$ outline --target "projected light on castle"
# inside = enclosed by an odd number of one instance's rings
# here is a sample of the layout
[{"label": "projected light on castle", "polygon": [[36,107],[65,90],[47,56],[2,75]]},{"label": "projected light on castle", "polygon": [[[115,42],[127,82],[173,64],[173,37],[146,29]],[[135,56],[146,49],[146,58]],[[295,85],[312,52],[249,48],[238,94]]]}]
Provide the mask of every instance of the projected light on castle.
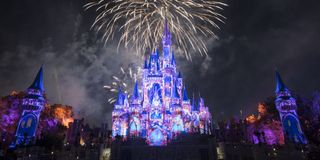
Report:
[{"label": "projected light on castle", "polygon": [[165,145],[181,133],[185,132],[188,133],[211,134],[210,130],[211,124],[211,115],[208,109],[204,104],[204,101],[200,96],[197,105],[193,97],[192,104],[187,94],[186,86],[184,86],[182,77],[179,71],[177,73],[175,57],[171,47],[171,34],[166,23],[164,28],[162,44],[163,46],[163,57],[160,57],[158,50],[150,55],[149,61],[145,60],[143,69],[142,80],[140,83],[136,82],[132,95],[129,100],[127,95],[120,91],[112,113],[112,137],[120,136],[124,139],[131,137],[136,137],[145,138],[148,144],[156,146]]}]

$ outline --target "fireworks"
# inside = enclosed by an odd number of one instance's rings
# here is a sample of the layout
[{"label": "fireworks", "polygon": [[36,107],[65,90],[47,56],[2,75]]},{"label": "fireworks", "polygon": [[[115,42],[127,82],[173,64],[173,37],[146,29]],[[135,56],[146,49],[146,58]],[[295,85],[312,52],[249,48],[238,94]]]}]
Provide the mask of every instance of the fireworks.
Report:
[{"label": "fireworks", "polygon": [[138,53],[143,53],[144,49],[149,49],[153,50],[158,47],[161,40],[164,23],[167,20],[170,29],[174,34],[174,39],[179,52],[181,52],[189,59],[191,58],[190,49],[202,55],[207,53],[207,47],[202,37],[218,38],[212,29],[219,29],[217,22],[223,22],[224,16],[219,13],[226,4],[215,0],[143,0],[100,0],[93,2],[87,3],[84,9],[95,8],[98,14],[92,26],[93,27],[97,27],[97,31],[103,33],[102,37],[105,43],[109,40],[115,38],[115,33],[121,33],[119,38],[118,49],[121,43],[126,47],[130,46]]},{"label": "fireworks", "polygon": [[[120,71],[119,75],[113,75],[112,78],[112,82],[110,85],[106,85],[103,87],[109,91],[109,92],[116,93],[118,93],[120,88],[125,94],[128,94],[128,98],[130,98],[130,93],[131,95],[133,87],[135,83],[135,82],[139,82],[142,74],[142,70],[141,67],[138,67],[134,65],[129,65],[128,67],[124,68],[125,67],[120,67]],[[116,100],[117,95],[115,94],[114,95],[114,97],[109,98],[107,102],[111,104],[114,103]]]}]

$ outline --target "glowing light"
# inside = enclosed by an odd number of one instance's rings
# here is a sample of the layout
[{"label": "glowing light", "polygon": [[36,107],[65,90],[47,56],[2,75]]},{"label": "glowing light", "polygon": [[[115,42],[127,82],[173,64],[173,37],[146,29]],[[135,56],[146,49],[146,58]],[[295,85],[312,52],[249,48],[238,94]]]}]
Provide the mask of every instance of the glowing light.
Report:
[{"label": "glowing light", "polygon": [[73,116],[73,114],[72,107],[70,106],[66,106],[55,104],[57,105],[53,105],[52,108],[54,108],[54,113],[55,119],[56,119],[61,122],[62,125],[68,128],[69,128],[69,123],[73,122],[74,120],[72,116]]},{"label": "glowing light", "polygon": [[187,0],[123,0],[98,0],[86,4],[84,9],[94,8],[98,14],[92,26],[96,28],[98,32],[102,32],[105,43],[109,40],[114,38],[116,33],[122,32],[121,33],[118,44],[118,48],[122,44],[126,47],[130,46],[135,49],[138,53],[145,53],[143,51],[147,48],[153,50],[158,47],[158,45],[161,39],[164,24],[167,19],[170,30],[175,33],[174,38],[178,48],[178,51],[182,51],[187,58],[191,58],[190,49],[202,55],[207,53],[208,50],[204,41],[200,36],[218,38],[212,29],[219,29],[217,22],[223,23],[224,16],[219,13],[227,4],[214,0],[203,0],[199,1]]}]

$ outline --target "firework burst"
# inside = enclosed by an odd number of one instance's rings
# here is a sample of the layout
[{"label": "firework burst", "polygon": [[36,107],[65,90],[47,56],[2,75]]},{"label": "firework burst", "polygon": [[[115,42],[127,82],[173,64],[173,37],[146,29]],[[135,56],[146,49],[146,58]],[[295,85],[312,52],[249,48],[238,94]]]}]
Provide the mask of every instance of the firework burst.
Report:
[{"label": "firework burst", "polygon": [[115,95],[108,99],[108,103],[112,104],[116,101],[117,95],[118,94],[120,88],[126,95],[127,93],[129,99],[134,87],[135,82],[140,82],[141,80],[142,75],[142,71],[141,67],[139,67],[132,65],[127,66],[129,67],[120,67],[120,71],[118,75],[113,75],[111,84],[107,85],[104,86],[105,89]]},{"label": "firework burst", "polygon": [[118,44],[118,49],[121,43],[126,47],[131,47],[136,50],[137,53],[143,53],[144,49],[149,49],[153,50],[159,46],[165,21],[167,20],[170,29],[174,34],[174,38],[177,49],[189,59],[191,58],[190,49],[202,55],[207,54],[207,47],[202,37],[217,38],[216,34],[213,31],[213,29],[219,29],[217,22],[223,22],[224,16],[219,13],[226,4],[215,0],[133,0],[99,0],[85,4],[85,9],[94,8],[98,14],[92,26],[92,27],[96,27],[97,31],[103,33],[102,39],[106,42],[114,38],[116,33],[121,33]]}]

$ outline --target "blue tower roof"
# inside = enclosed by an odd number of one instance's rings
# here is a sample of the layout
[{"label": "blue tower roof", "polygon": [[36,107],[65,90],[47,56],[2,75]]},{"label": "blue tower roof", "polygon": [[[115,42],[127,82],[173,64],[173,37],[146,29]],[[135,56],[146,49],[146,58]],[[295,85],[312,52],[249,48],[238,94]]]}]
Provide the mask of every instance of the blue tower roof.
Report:
[{"label": "blue tower roof", "polygon": [[177,78],[182,78],[182,75],[180,71],[179,70]]},{"label": "blue tower roof", "polygon": [[115,104],[119,105],[123,105],[124,103],[125,96],[122,91],[120,87],[119,86],[118,96],[117,103]]},{"label": "blue tower roof", "polygon": [[165,19],[164,25],[163,36],[163,40],[162,38],[163,45],[171,45],[171,34],[169,30],[168,23],[167,19]]},{"label": "blue tower roof", "polygon": [[148,63],[146,58],[144,61],[144,69],[147,69],[148,67]]},{"label": "blue tower roof", "polygon": [[197,105],[196,107],[194,95],[193,96],[192,100],[192,104],[191,108],[192,106],[192,111],[196,111],[197,109]]},{"label": "blue tower roof", "polygon": [[184,86],[183,99],[183,101],[188,101],[189,99],[187,93],[186,87]]},{"label": "blue tower roof", "polygon": [[37,75],[32,84],[29,88],[30,89],[37,89],[43,91],[44,91],[43,82],[43,67],[42,65],[37,74]]},{"label": "blue tower roof", "polygon": [[138,84],[136,81],[135,83],[133,92],[132,97],[135,99],[139,98]]},{"label": "blue tower roof", "polygon": [[171,64],[174,65],[176,65],[175,56],[174,57],[174,52],[172,52]]},{"label": "blue tower roof", "polygon": [[179,94],[177,90],[176,81],[174,84],[173,93],[173,97],[176,98],[180,98]]},{"label": "blue tower roof", "polygon": [[275,92],[286,91],[288,91],[288,89],[283,82],[280,75],[278,71],[275,72],[276,76],[276,87]]}]

